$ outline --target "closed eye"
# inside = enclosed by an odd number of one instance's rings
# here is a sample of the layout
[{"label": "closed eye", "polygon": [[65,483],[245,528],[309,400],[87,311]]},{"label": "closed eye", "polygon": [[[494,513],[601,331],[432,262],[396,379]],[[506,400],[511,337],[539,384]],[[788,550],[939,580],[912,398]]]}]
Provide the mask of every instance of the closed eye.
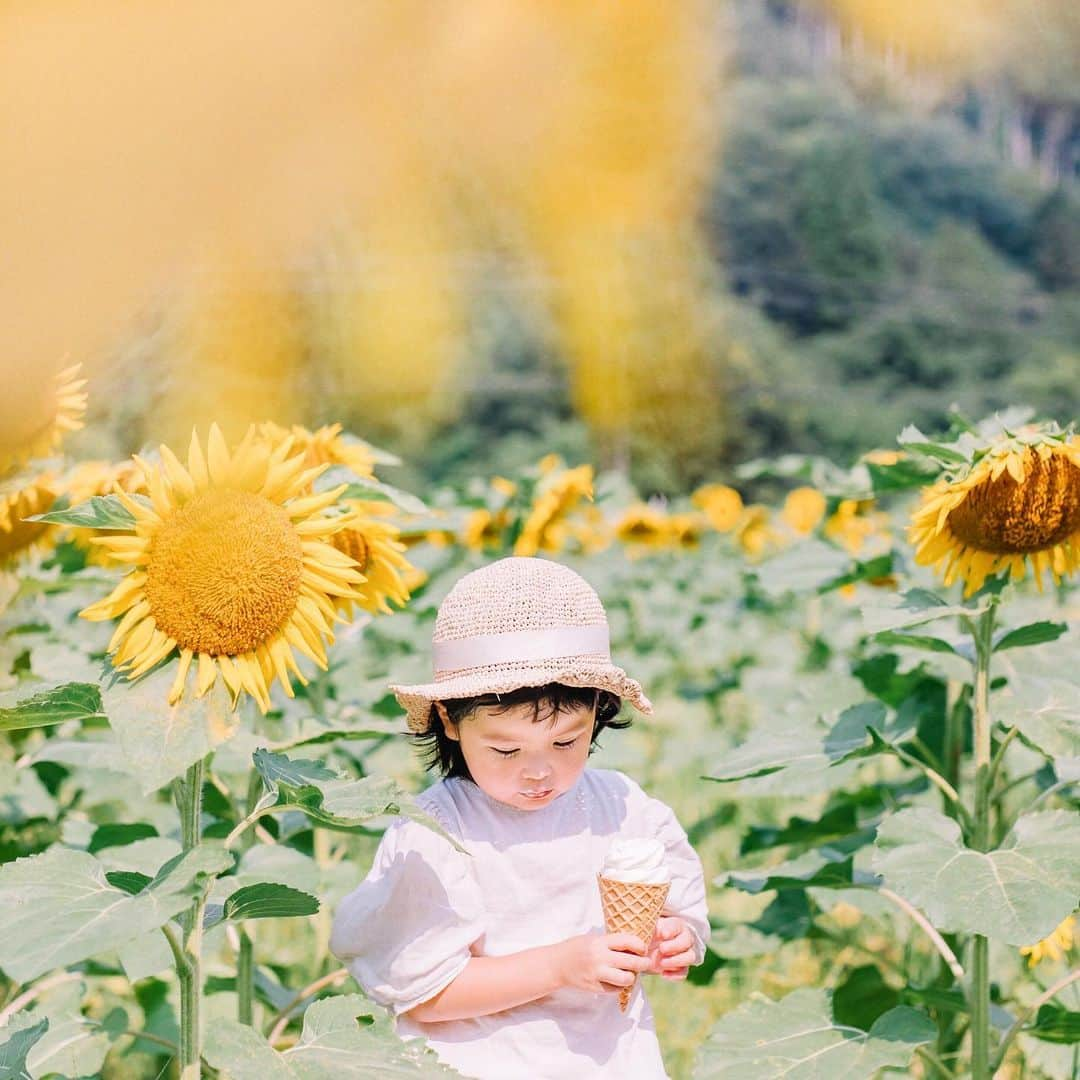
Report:
[{"label": "closed eye", "polygon": [[554,745],[559,748],[570,748],[577,742],[579,737],[574,738],[566,742],[556,742]]},{"label": "closed eye", "polygon": [[509,758],[518,753],[518,749],[507,750],[491,747],[492,750],[498,755]]}]

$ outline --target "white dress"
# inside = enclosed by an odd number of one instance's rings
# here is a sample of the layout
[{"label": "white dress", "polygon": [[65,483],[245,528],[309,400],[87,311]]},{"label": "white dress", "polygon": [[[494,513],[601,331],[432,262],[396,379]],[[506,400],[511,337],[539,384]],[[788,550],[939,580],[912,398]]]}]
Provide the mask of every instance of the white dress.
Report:
[{"label": "white dress", "polygon": [[695,964],[702,960],[709,931],[702,866],[672,810],[621,772],[586,768],[573,788],[538,810],[519,810],[496,801],[467,779],[453,778],[437,782],[417,799],[470,853],[462,854],[434,832],[404,818],[385,832],[368,877],[343,899],[335,915],[330,946],[372,999],[393,1011],[400,1036],[423,1036],[442,1061],[468,1076],[485,1080],[584,1080],[603,1077],[624,1080],[659,1080],[666,1077],[651,1011],[639,981],[626,1014],[620,1013],[617,994],[563,989],[532,1002],[483,1017],[424,1024],[402,1014],[440,991],[462,971],[472,955],[506,955],[604,928],[596,874],[613,839],[651,837],[662,840],[673,880],[664,913],[683,916],[695,936]]}]

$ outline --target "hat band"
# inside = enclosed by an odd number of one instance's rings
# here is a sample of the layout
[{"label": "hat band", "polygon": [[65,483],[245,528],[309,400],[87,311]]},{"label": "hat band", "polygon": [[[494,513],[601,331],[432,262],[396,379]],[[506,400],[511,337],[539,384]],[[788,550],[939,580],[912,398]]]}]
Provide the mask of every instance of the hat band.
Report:
[{"label": "hat band", "polygon": [[525,661],[599,654],[609,659],[609,628],[605,623],[587,626],[565,626],[490,634],[433,643],[433,661],[437,679],[440,672],[453,671],[517,661]]}]

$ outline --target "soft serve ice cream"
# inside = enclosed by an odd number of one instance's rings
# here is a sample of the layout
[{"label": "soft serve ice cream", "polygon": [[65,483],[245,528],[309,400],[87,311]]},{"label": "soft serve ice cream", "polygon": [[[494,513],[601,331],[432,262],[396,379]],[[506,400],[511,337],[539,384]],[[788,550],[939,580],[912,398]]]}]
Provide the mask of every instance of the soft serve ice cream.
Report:
[{"label": "soft serve ice cream", "polygon": [[606,855],[600,874],[606,878],[627,883],[666,884],[670,883],[670,872],[665,864],[665,848],[659,840],[649,838],[615,839]]}]

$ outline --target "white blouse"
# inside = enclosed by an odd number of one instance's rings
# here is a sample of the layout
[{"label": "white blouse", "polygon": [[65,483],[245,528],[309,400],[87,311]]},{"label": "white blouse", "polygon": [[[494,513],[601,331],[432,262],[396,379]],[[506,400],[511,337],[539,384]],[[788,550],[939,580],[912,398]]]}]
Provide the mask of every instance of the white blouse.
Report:
[{"label": "white blouse", "polygon": [[672,883],[664,913],[680,915],[695,936],[695,964],[702,961],[709,932],[702,865],[671,809],[621,772],[586,768],[572,789],[537,810],[520,810],[494,800],[468,779],[452,778],[435,783],[417,799],[470,854],[460,853],[435,832],[407,819],[396,821],[384,834],[369,875],[343,899],[335,915],[330,947],[372,999],[393,1011],[400,1036],[423,1036],[443,1062],[478,1080],[530,1080],[617,1077],[621,1080],[655,1080],[666,1077],[651,1011],[639,980],[626,1014],[620,1013],[617,994],[562,989],[534,1001],[487,1016],[425,1024],[401,1015],[447,986],[463,970],[472,955],[502,956],[605,928],[596,876],[613,839],[653,837],[664,842]]}]

